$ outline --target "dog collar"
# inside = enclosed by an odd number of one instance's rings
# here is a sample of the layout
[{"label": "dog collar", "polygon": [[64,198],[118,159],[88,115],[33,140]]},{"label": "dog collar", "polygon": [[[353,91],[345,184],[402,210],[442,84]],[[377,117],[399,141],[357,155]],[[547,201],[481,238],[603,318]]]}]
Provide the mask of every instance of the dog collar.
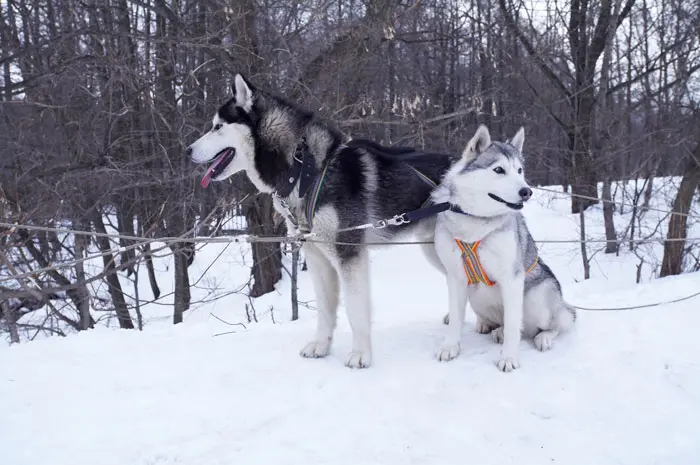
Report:
[{"label": "dog collar", "polygon": [[303,137],[296,148],[293,157],[292,165],[283,178],[282,185],[276,190],[276,194],[282,198],[288,197],[292,192],[297,183],[299,184],[299,198],[304,197],[318,175],[315,158],[310,151],[305,137]]}]

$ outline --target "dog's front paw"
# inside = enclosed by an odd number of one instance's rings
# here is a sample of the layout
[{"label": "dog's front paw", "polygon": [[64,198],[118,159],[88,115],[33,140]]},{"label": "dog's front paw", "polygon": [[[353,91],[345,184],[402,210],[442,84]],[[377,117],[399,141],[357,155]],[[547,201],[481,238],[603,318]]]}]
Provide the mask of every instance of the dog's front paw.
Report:
[{"label": "dog's front paw", "polygon": [[371,365],[372,357],[371,352],[367,351],[352,351],[348,356],[345,363],[346,367],[354,369],[358,368],[367,368]]},{"label": "dog's front paw", "polygon": [[456,343],[452,344],[448,343],[444,343],[436,352],[436,358],[440,361],[449,361],[457,357],[460,353],[460,343]]},{"label": "dog's front paw", "polygon": [[542,331],[534,337],[534,344],[536,348],[540,351],[546,351],[551,349],[555,335],[552,331]]},{"label": "dog's front paw", "polygon": [[325,357],[329,354],[331,345],[331,339],[327,339],[325,340],[315,340],[308,343],[305,347],[301,349],[300,354],[302,357],[309,358],[321,358]]},{"label": "dog's front paw", "polygon": [[499,369],[503,372],[510,372],[520,367],[519,361],[518,361],[517,357],[504,357],[499,360],[497,364]]},{"label": "dog's front paw", "polygon": [[490,334],[494,342],[498,344],[502,344],[504,340],[503,326],[497,328],[492,330]]}]

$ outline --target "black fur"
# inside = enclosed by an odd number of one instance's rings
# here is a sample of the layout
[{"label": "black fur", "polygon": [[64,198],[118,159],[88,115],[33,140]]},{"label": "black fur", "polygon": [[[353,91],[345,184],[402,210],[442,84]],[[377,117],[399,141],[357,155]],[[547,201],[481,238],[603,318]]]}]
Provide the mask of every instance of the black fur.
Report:
[{"label": "black fur", "polygon": [[[280,146],[280,136],[273,131],[296,135],[300,138],[312,128],[317,133],[321,132],[329,143],[321,157],[320,164],[328,166],[326,177],[316,205],[317,209],[329,203],[334,205],[339,212],[339,228],[345,228],[392,216],[420,208],[429,197],[434,187],[416,174],[412,166],[438,185],[443,175],[458,158],[452,155],[441,153],[432,153],[406,146],[389,147],[364,139],[350,140],[341,150],[337,150],[344,140],[340,131],[311,112],[300,107],[281,97],[254,87],[246,81],[254,95],[252,110],[248,112],[236,105],[235,99],[231,99],[219,109],[219,117],[225,121],[245,124],[251,127],[255,141],[255,167],[261,179],[269,186],[279,186],[290,167],[285,154],[293,148]],[[337,234],[337,241],[361,244],[366,231],[352,231]],[[266,127],[265,115],[274,110],[285,114],[284,127]],[[357,254],[357,246],[337,245],[337,251],[342,259],[349,260]],[[377,174],[376,191],[369,191],[375,182],[367,179],[367,167],[368,157]],[[410,226],[389,227],[384,233],[388,235]],[[368,211],[374,207],[374,214],[371,219]]]}]

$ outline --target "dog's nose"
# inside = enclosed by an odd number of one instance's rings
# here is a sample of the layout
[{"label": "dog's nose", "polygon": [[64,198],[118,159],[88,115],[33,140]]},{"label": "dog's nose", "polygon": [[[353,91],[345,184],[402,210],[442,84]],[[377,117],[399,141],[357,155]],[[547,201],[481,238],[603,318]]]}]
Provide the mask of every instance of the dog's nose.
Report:
[{"label": "dog's nose", "polygon": [[524,187],[519,190],[519,194],[523,201],[527,201],[532,195],[532,191],[530,188]]},{"label": "dog's nose", "polygon": [[186,150],[186,154],[189,158],[190,157],[192,153],[192,149],[191,146],[189,148],[188,146]]}]

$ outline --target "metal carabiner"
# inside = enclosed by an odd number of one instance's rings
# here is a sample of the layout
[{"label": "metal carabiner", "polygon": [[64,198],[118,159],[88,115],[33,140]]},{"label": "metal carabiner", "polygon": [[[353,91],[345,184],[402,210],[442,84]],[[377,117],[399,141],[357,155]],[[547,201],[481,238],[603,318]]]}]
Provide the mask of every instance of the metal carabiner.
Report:
[{"label": "metal carabiner", "polygon": [[410,221],[405,218],[405,213],[403,214],[397,215],[388,221],[388,224],[396,226],[398,226],[409,223]]}]

